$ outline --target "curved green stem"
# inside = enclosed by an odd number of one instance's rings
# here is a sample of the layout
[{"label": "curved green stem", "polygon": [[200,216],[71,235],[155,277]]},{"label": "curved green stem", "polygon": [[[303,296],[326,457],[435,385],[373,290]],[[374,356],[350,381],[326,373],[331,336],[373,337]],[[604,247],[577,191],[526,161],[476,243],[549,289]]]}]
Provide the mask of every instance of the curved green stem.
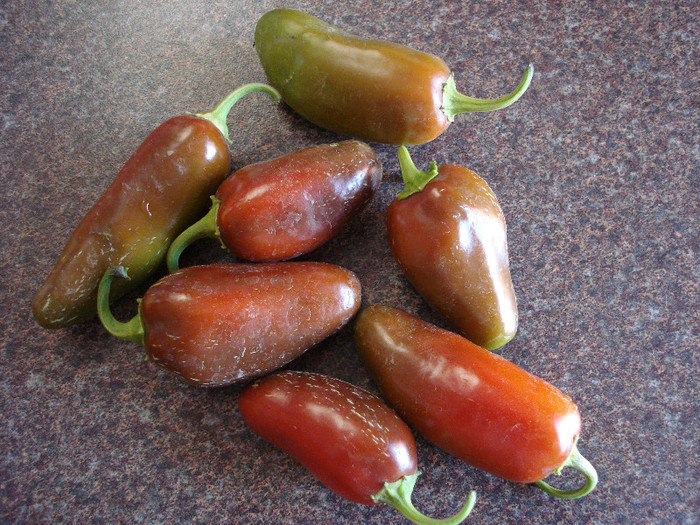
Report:
[{"label": "curved green stem", "polygon": [[431,180],[437,176],[438,172],[437,166],[435,162],[431,162],[428,171],[421,171],[414,164],[406,147],[402,145],[398,149],[398,158],[404,185],[404,189],[395,197],[400,200],[404,199],[413,194],[421,191]]},{"label": "curved green stem", "polygon": [[211,197],[212,204],[207,214],[184,231],[173,241],[168,250],[166,258],[167,265],[169,272],[173,272],[179,269],[179,258],[183,251],[191,244],[197,240],[203,238],[219,238],[219,230],[217,221],[218,211],[220,207],[220,200],[214,196]]},{"label": "curved green stem", "polygon": [[420,471],[408,476],[405,476],[394,482],[390,483],[385,483],[384,487],[376,494],[372,498],[375,502],[379,502],[389,504],[414,523],[421,525],[455,525],[465,520],[470,513],[475,503],[476,495],[474,491],[470,492],[464,505],[461,510],[451,517],[441,519],[431,518],[419,512],[413,505],[411,499],[411,495],[418,476],[420,476]]},{"label": "curved green stem", "polygon": [[144,325],[141,313],[141,307],[139,302],[138,312],[129,322],[120,322],[113,315],[110,309],[109,302],[109,294],[112,280],[116,277],[128,279],[127,270],[121,266],[116,266],[106,271],[99,284],[97,299],[97,309],[98,315],[103,325],[109,333],[117,337],[144,345]]},{"label": "curved green stem", "polygon": [[219,129],[228,142],[230,142],[228,128],[226,122],[229,113],[232,107],[243,97],[253,92],[264,92],[271,96],[276,102],[280,102],[281,96],[277,90],[267,84],[259,83],[250,83],[241,86],[232,92],[212,110],[208,112],[195,114],[197,116],[209,120]]},{"label": "curved green stem", "polygon": [[579,452],[575,444],[567,460],[554,472],[558,474],[565,468],[569,467],[574,469],[583,474],[586,479],[585,483],[577,489],[566,491],[554,488],[542,480],[535,482],[534,484],[549,494],[556,497],[566,499],[574,499],[582,497],[588,494],[596,487],[598,480],[598,476],[596,471],[592,464],[583,456]]},{"label": "curved green stem", "polygon": [[519,84],[512,92],[504,96],[494,99],[484,99],[468,97],[458,92],[452,75],[450,75],[443,89],[443,99],[442,110],[451,123],[457,114],[468,112],[484,112],[502,109],[512,104],[520,98],[528,88],[532,79],[534,68],[532,64],[529,64],[525,71]]}]

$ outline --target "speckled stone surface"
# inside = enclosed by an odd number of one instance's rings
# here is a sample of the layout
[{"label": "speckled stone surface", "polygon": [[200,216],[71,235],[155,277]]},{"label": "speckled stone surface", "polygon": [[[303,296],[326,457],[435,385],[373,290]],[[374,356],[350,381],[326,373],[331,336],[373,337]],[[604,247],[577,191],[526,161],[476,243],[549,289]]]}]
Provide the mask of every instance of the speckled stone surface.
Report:
[{"label": "speckled stone surface", "polygon": [[[145,360],[136,345],[109,337],[96,320],[60,331],[41,330],[32,320],[29,303],[75,225],[150,130],[172,115],[207,110],[238,84],[265,79],[252,45],[255,21],[268,9],[285,6],[303,9],[353,32],[397,41],[443,57],[453,69],[461,92],[488,98],[510,91],[529,61],[536,67],[531,88],[519,103],[499,113],[460,116],[441,138],[411,150],[419,167],[432,160],[466,165],[484,177],[498,195],[508,222],[512,274],[520,308],[519,335],[499,353],[572,395],[585,417],[579,449],[598,467],[600,486],[582,501],[557,501],[535,488],[507,482],[471,468],[417,437],[421,476],[415,492],[416,506],[428,514],[444,517],[457,509],[470,488],[479,493],[471,524],[696,524],[700,513],[697,452],[698,348],[698,136],[698,9],[693,1],[606,2],[298,1],[124,2],[7,0],[0,5],[0,377],[0,523],[307,524],[405,523],[391,508],[353,505],[332,494],[293,460],[250,433],[235,409],[241,386],[199,391]],[[306,259],[338,263],[355,271],[363,282],[365,303],[386,302],[443,325],[401,275],[386,243],[383,214],[400,185],[394,147],[375,145],[386,170],[383,185],[371,205],[338,236]],[[239,103],[230,116],[233,162],[238,166],[337,138],[256,94]],[[377,392],[355,353],[348,326],[289,366],[329,374]],[[228,260],[216,244],[201,241],[183,264]],[[134,313],[136,293],[116,305],[123,319]]]}]

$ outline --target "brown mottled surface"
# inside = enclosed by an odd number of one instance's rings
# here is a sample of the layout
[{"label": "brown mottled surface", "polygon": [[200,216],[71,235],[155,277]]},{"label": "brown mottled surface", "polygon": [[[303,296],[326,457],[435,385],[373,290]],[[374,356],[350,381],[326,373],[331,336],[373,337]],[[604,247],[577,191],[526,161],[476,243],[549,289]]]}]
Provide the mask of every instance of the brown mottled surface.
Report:
[{"label": "brown mottled surface", "polygon": [[[30,301],[74,226],[141,141],[158,123],[183,112],[208,110],[236,85],[265,79],[252,46],[254,23],[268,8],[299,7],[354,32],[398,41],[443,57],[454,70],[459,89],[473,96],[497,96],[513,88],[528,61],[536,68],[531,89],[517,105],[499,113],[461,116],[438,140],[411,150],[419,167],[431,160],[464,164],[483,176],[498,195],[508,222],[512,273],[520,308],[520,332],[499,353],[559,387],[577,401],[585,420],[579,449],[600,469],[600,488],[581,501],[558,501],[531,487],[509,483],[467,467],[418,437],[419,465],[424,472],[416,488],[416,505],[431,516],[454,513],[470,488],[479,492],[471,524],[623,523],[696,524],[700,513],[697,454],[698,244],[698,10],[694,2],[469,2],[365,1],[60,2],[8,0],[0,5],[0,278],[0,523],[234,523],[249,524],[404,523],[390,508],[357,506],[330,493],[291,459],[250,433],[235,409],[239,387],[199,391],[143,359],[136,345],[109,337],[96,320],[62,331],[41,330],[30,317]],[[356,272],[363,283],[365,303],[386,302],[441,324],[400,274],[386,244],[382,214],[400,185],[394,147],[376,146],[386,172],[380,192],[364,213],[328,244],[305,258],[341,264]],[[233,160],[236,167],[308,146],[338,140],[256,94],[242,101],[230,114]],[[289,367],[326,373],[376,391],[358,359],[347,327]],[[215,244],[202,241],[182,264],[228,260]],[[124,319],[135,311],[134,295],[115,309]]]}]

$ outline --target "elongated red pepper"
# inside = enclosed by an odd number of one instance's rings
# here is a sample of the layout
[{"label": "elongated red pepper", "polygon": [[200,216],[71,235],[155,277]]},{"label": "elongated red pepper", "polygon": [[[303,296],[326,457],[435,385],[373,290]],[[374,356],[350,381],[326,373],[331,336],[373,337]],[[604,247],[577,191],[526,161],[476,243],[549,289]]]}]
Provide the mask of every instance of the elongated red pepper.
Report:
[{"label": "elongated red pepper", "polygon": [[[580,413],[572,400],[547,382],[530,374],[509,361],[474,344],[458,335],[437,327],[395,308],[377,305],[365,308],[359,315],[355,327],[355,337],[359,352],[386,400],[411,426],[439,447],[470,464],[508,480],[535,484],[549,493],[562,498],[577,498],[587,494],[597,485],[597,474],[593,467],[578,451],[576,445],[581,425]],[[568,466],[582,472],[587,479],[580,488],[569,491],[555,489],[542,480],[553,472],[557,473]]]},{"label": "elongated red pepper", "polygon": [[331,490],[353,502],[369,505],[384,503],[391,505],[416,524],[456,524],[464,520],[474,505],[475,493],[471,492],[463,508],[451,518],[437,519],[426,517],[416,510],[411,502],[411,493],[419,473],[417,467],[416,445],[411,431],[393,410],[372,394],[341,380],[315,373],[288,371],[277,373],[257,381],[244,389],[239,398],[239,409],[244,419],[253,430],[265,439],[294,457]]},{"label": "elongated red pepper", "polygon": [[98,299],[98,313],[106,329],[115,336],[137,342],[143,346],[148,357],[161,366],[193,384],[201,386],[220,386],[249,379],[272,371],[292,360],[345,325],[359,308],[361,288],[357,277],[350,271],[332,264],[309,262],[226,264],[190,267],[168,275],[149,288],[140,302],[137,315],[125,323],[117,321],[109,310],[108,296],[112,278],[125,276],[125,270],[120,267],[107,271],[100,284]]},{"label": "elongated red pepper", "polygon": [[247,166],[235,172],[220,185],[212,199],[212,206],[208,214],[181,234],[170,247],[167,259],[169,270],[174,272],[179,266],[179,257],[183,250],[195,240],[204,237],[218,238],[236,257],[251,261],[275,261],[293,258],[309,252],[326,242],[370,201],[381,181],[381,164],[372,148],[354,139],[337,143],[314,146],[279,157]]},{"label": "elongated red pepper", "polygon": [[212,112],[174,117],[163,123],[150,134],[127,162],[103,194],[77,226],[33,301],[32,312],[37,322],[45,328],[63,328],[95,315],[98,284],[105,271],[116,264],[130,267],[131,280],[118,282],[113,293],[114,298],[137,286],[163,263],[170,244],[175,237],[205,212],[210,195],[230,173],[231,166],[226,119],[230,109],[242,96],[255,91],[263,91],[279,101],[279,94],[266,84],[246,84],[232,92]]},{"label": "elongated red pepper", "polygon": [[390,205],[386,214],[387,234],[392,251],[405,275],[423,297],[463,335],[476,344],[490,350],[501,347],[515,336],[518,323],[518,309],[509,267],[506,222],[496,196],[486,182],[474,172],[462,166],[444,165],[439,168],[433,163],[428,171],[418,170],[413,163],[407,149],[401,145],[398,152],[405,188]]}]

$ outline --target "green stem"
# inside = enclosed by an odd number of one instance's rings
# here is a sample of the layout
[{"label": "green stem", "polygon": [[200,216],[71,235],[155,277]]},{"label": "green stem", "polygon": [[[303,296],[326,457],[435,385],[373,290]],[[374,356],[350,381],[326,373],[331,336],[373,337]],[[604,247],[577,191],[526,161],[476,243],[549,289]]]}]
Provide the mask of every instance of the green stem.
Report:
[{"label": "green stem", "polygon": [[437,166],[435,162],[431,162],[428,171],[421,171],[414,164],[406,147],[402,145],[398,149],[398,158],[404,185],[404,189],[395,197],[400,200],[404,199],[413,194],[421,191],[431,180],[437,176],[438,172]]},{"label": "green stem", "polygon": [[226,122],[229,113],[232,107],[243,97],[253,92],[263,92],[269,95],[278,103],[281,99],[281,95],[277,90],[267,84],[259,83],[250,83],[241,86],[232,92],[212,110],[208,112],[196,114],[196,116],[209,120],[219,129],[228,142],[230,142],[228,128]]},{"label": "green stem", "polygon": [[99,283],[97,301],[97,309],[98,315],[103,325],[109,333],[119,338],[135,342],[144,345],[144,326],[141,311],[140,302],[138,312],[129,322],[120,322],[113,315],[110,309],[109,302],[109,294],[112,280],[116,277],[128,279],[127,269],[121,266],[116,266],[106,271]]},{"label": "green stem", "polygon": [[193,224],[179,235],[172,243],[168,251],[166,258],[167,265],[169,272],[173,272],[179,269],[179,259],[183,251],[191,244],[197,240],[203,238],[219,238],[219,229],[217,221],[218,211],[220,207],[220,201],[216,196],[211,196],[212,203],[209,212],[201,219]]},{"label": "green stem", "polygon": [[584,475],[586,479],[585,483],[581,487],[577,489],[566,491],[554,488],[542,480],[535,482],[534,484],[549,494],[556,497],[566,499],[574,499],[582,497],[588,494],[596,487],[598,480],[598,476],[596,471],[592,464],[583,456],[579,452],[575,443],[572,451],[567,460],[554,472],[558,474],[566,467],[573,468]]},{"label": "green stem", "polygon": [[392,506],[407,518],[418,525],[455,525],[465,520],[470,513],[475,503],[476,495],[474,491],[470,492],[464,505],[461,510],[451,517],[441,519],[431,518],[419,512],[412,503],[411,498],[413,489],[420,471],[408,476],[405,476],[394,482],[390,483],[385,483],[384,487],[376,494],[371,498],[376,502],[385,503]]},{"label": "green stem", "polygon": [[443,102],[442,109],[450,122],[452,121],[457,114],[468,112],[484,112],[502,109],[516,102],[525,92],[528,88],[532,79],[534,69],[532,64],[529,64],[525,71],[519,84],[511,93],[496,99],[484,99],[468,97],[458,92],[452,75],[450,75],[443,89]]}]

